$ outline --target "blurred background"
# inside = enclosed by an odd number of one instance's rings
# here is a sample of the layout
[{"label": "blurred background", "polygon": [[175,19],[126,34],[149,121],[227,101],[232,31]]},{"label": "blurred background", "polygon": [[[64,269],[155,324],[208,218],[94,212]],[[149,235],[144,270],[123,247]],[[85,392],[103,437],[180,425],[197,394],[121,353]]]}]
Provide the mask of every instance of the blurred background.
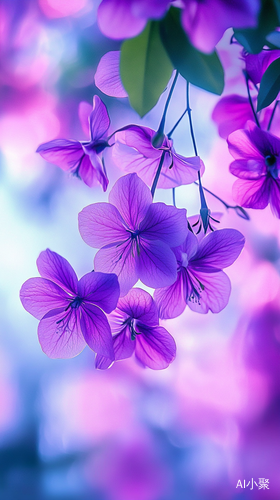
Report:
[{"label": "blurred background", "polygon": [[[227,271],[232,283],[232,293],[228,306],[219,314],[199,315],[187,309],[180,318],[163,322],[177,342],[177,358],[167,370],[157,372],[139,367],[133,359],[117,363],[106,372],[94,370],[94,353],[87,347],[79,357],[68,360],[50,360],[41,350],[37,337],[37,321],[23,309],[19,300],[19,290],[24,280],[37,275],[36,260],[42,250],[50,248],[68,259],[80,277],[91,270],[95,251],[83,242],[78,231],[77,214],[87,204],[108,199],[100,187],[90,189],[80,181],[43,160],[35,151],[40,144],[56,138],[86,140],[77,115],[80,101],[92,102],[93,94],[99,94],[108,107],[112,122],[110,132],[127,123],[140,123],[157,129],[166,96],[162,96],[155,108],[142,120],[131,110],[127,99],[113,99],[102,94],[94,85],[94,74],[101,56],[109,50],[118,50],[120,43],[104,38],[96,25],[97,0],[2,0],[0,7],[0,48],[1,52],[0,95],[0,202],[1,206],[0,285],[0,500],[220,500],[264,498],[274,500],[280,497],[280,283],[279,220],[273,217],[269,208],[262,211],[249,210],[251,221],[240,219],[232,209],[225,213],[221,204],[208,194],[208,202],[213,212],[224,212],[219,226],[239,229],[246,236],[246,246],[240,258]],[[191,103],[199,153],[206,166],[203,184],[234,206],[230,191],[235,178],[227,170],[231,161],[226,142],[219,137],[210,115],[219,97],[191,87]],[[240,48],[229,43],[231,34],[228,30],[217,47],[226,70],[226,92],[247,95],[241,69]],[[189,216],[199,212],[199,199],[196,185],[176,189],[177,206],[187,208]],[[179,79],[167,118],[167,131],[171,128],[185,108],[184,81]],[[193,155],[187,120],[173,133],[176,151],[187,156]],[[104,154],[111,187],[121,174],[114,165],[109,148]],[[156,199],[172,204],[172,191],[157,190]],[[259,490],[260,480],[269,485],[269,489]]]}]

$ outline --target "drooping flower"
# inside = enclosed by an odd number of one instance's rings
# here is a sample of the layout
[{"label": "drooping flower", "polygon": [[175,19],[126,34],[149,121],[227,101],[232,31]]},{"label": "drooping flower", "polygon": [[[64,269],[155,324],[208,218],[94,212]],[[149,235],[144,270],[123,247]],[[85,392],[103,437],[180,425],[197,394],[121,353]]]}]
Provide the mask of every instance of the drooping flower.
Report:
[{"label": "drooping flower", "polygon": [[62,139],[56,139],[40,145],[37,150],[44,159],[58,166],[64,171],[68,171],[82,179],[90,188],[99,182],[105,192],[109,182],[101,159],[101,155],[103,151],[108,145],[106,138],[106,134],[109,128],[110,122],[106,106],[96,94],[93,99],[93,108],[86,102],[81,103],[79,109],[79,114],[83,130],[90,135],[90,141],[82,141]]},{"label": "drooping flower", "polygon": [[238,257],[244,245],[245,240],[243,236],[239,231],[232,229],[222,229],[214,232],[207,235],[199,242],[196,236],[189,231],[185,242],[174,250],[177,259],[178,273],[176,282],[171,286],[156,290],[154,294],[154,299],[159,309],[159,317],[165,319],[174,318],[180,315],[184,310],[187,304],[193,310],[205,314],[210,310],[214,313],[220,312],[227,304],[230,296],[231,286],[229,278],[222,270],[222,269],[231,265]]},{"label": "drooping flower", "polygon": [[128,95],[123,86],[120,76],[120,71],[119,67],[120,63],[120,51],[110,51],[105,54],[100,60],[94,78],[96,86],[105,94],[114,97],[123,98],[128,96]]},{"label": "drooping flower", "polygon": [[133,37],[139,34],[144,28],[148,19],[157,19],[163,16],[171,0],[103,0],[99,6],[97,16],[98,24],[101,31],[108,37],[116,39],[121,39]]},{"label": "drooping flower", "polygon": [[[109,316],[109,321],[112,330],[115,360],[120,360],[128,358],[134,353],[136,357],[143,365],[153,369],[164,369],[174,360],[176,353],[176,345],[174,340],[167,330],[159,325],[158,311],[155,303],[151,296],[145,290],[134,288],[129,291],[127,295],[119,300],[117,307]],[[96,358],[95,364],[97,368],[104,369],[108,368],[112,363],[110,359],[98,354]]]},{"label": "drooping flower", "polygon": [[146,285],[155,288],[172,284],[176,279],[176,258],[170,247],[181,244],[185,239],[187,232],[186,210],[166,205],[162,203],[152,203],[151,192],[141,179],[134,173],[120,178],[113,187],[109,195],[109,203],[95,203],[84,208],[79,215],[79,228],[81,236],[87,244],[95,248],[100,248],[94,259],[94,267],[98,271],[118,274],[121,291],[121,295],[125,295],[139,279]]},{"label": "drooping flower", "polygon": [[153,141],[156,137],[156,132],[150,128],[134,125],[116,134],[116,142],[114,146],[112,155],[115,162],[118,167],[126,172],[137,172],[144,182],[151,186],[160,162],[162,154],[164,154],[164,159],[157,187],[166,189],[192,183],[198,178],[198,170],[204,170],[204,166],[202,161],[198,156],[187,158],[176,153],[173,147],[173,141],[164,135],[158,147],[153,145]]},{"label": "drooping flower", "polygon": [[116,307],[119,296],[119,284],[115,274],[106,274],[98,272],[92,272],[85,275],[78,281],[76,274],[67,260],[48,249],[40,254],[37,260],[37,266],[41,277],[31,278],[24,283],[20,291],[20,299],[25,309],[39,320],[38,335],[42,349],[50,358],[69,358],[78,355],[84,348],[86,344],[97,353],[107,356],[113,361],[114,355],[110,326],[104,312],[109,313]]},{"label": "drooping flower", "polygon": [[246,129],[233,132],[228,138],[229,151],[236,160],[230,164],[230,172],[234,175],[240,178],[233,184],[233,196],[240,205],[247,208],[264,209],[269,203],[273,212],[280,219],[280,179],[279,175],[280,163],[280,139],[267,132],[262,130],[253,123],[248,121]]}]

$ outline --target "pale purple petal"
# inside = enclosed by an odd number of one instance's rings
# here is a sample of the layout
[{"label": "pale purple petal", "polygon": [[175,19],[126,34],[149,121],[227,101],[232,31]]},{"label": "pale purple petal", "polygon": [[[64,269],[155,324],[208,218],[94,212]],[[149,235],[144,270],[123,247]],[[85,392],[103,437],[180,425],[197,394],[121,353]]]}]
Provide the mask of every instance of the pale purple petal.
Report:
[{"label": "pale purple petal", "polygon": [[268,205],[269,199],[269,189],[270,183],[268,183],[265,177],[263,177],[257,180],[249,180],[237,179],[233,185],[233,197],[238,204],[246,208],[263,209]]},{"label": "pale purple petal", "polygon": [[38,336],[43,352],[51,358],[70,358],[79,354],[84,348],[86,344],[80,329],[79,309],[74,309],[70,308],[66,313],[64,309],[58,309],[51,311],[44,316],[41,320],[38,327]]},{"label": "pale purple petal", "polygon": [[267,171],[267,167],[266,167],[264,158],[252,159],[236,160],[230,164],[229,169],[232,174],[242,179],[255,180],[260,179],[261,177],[266,175]]},{"label": "pale purple petal", "polygon": [[83,276],[78,283],[78,295],[82,298],[84,302],[93,304],[99,307],[107,313],[110,313],[117,305],[120,292],[117,276],[114,274],[108,274],[97,272],[92,272]]},{"label": "pale purple petal", "polygon": [[22,286],[20,292],[20,299],[24,308],[31,314],[38,319],[41,319],[45,314],[51,310],[63,307],[66,308],[69,302],[69,295],[54,283],[46,279],[40,278],[30,278]]},{"label": "pale purple petal", "polygon": [[83,162],[79,171],[80,176],[86,184],[90,187],[98,183],[102,186],[104,193],[107,189],[109,181],[101,160],[99,156],[93,148],[89,154],[88,159],[89,157],[89,163],[83,169],[84,162]]},{"label": "pale purple petal", "polygon": [[116,206],[124,220],[131,229],[137,229],[140,223],[145,216],[149,207],[152,202],[152,196],[150,190],[142,180],[138,177],[136,173],[132,173],[122,177],[115,183],[109,195],[109,202]]},{"label": "pale purple petal", "polygon": [[95,257],[94,262],[95,270],[106,273],[113,273],[117,275],[120,287],[120,295],[123,296],[129,291],[139,278],[138,272],[136,270],[135,255],[137,254],[137,250],[133,242],[132,244],[130,238],[129,241],[123,243],[116,246],[111,246],[105,247],[98,251]]},{"label": "pale purple petal", "polygon": [[129,38],[137,35],[144,29],[147,20],[144,18],[134,16],[131,8],[133,3],[132,0],[103,0],[99,6],[97,17],[100,30],[108,37],[118,39]]},{"label": "pale purple petal", "polygon": [[238,231],[234,229],[220,229],[222,230],[215,231],[209,234],[200,242],[197,252],[188,265],[193,269],[198,269],[207,272],[207,269],[211,268],[222,269],[231,265],[236,260],[244,246],[245,242],[244,236]]},{"label": "pale purple petal", "polygon": [[96,142],[104,136],[108,130],[110,125],[110,121],[106,106],[96,94],[93,98],[93,107],[92,111],[90,115],[90,136],[92,142]]},{"label": "pale purple petal", "polygon": [[119,64],[120,66],[120,51],[110,51],[101,58],[96,71],[94,79],[95,80],[95,84],[101,91],[107,95],[114,97],[123,98],[128,96],[121,82]]},{"label": "pale purple petal", "polygon": [[111,359],[104,356],[102,356],[99,354],[97,354],[95,358],[95,368],[104,370],[109,368],[114,362],[114,360],[111,360]]},{"label": "pale purple petal", "polygon": [[92,106],[87,102],[83,101],[79,103],[78,113],[82,128],[86,136],[89,137],[89,121],[90,115],[92,111]]},{"label": "pale purple petal", "polygon": [[58,139],[42,144],[38,147],[36,151],[47,161],[56,165],[65,171],[72,171],[74,172],[78,169],[81,162],[85,155],[82,146],[79,141],[70,140],[62,139]]},{"label": "pale purple petal", "polygon": [[119,243],[127,239],[128,233],[124,227],[124,222],[116,208],[112,204],[103,202],[90,205],[86,207],[78,214],[79,230],[84,241],[90,246],[94,248],[99,248],[105,245],[111,244],[112,242]]},{"label": "pale purple petal", "polygon": [[158,325],[159,321],[157,308],[155,303],[153,299],[149,293],[142,289],[138,288],[134,288],[129,291],[127,295],[119,300],[117,308],[128,316],[138,320],[146,325],[154,326]]},{"label": "pale purple petal", "polygon": [[182,314],[186,307],[186,299],[184,295],[182,276],[180,270],[178,273],[177,279],[174,284],[168,287],[157,289],[154,294],[154,299],[157,305],[159,312],[159,317],[162,319],[168,319],[175,318]]},{"label": "pale purple petal", "polygon": [[270,184],[270,203],[271,209],[275,216],[279,218],[280,218],[280,184],[279,180],[276,180],[272,181],[271,179]]},{"label": "pale purple petal", "polygon": [[99,308],[88,303],[83,303],[81,307],[81,317],[80,322],[81,328],[85,341],[93,351],[114,361],[114,354],[112,336],[110,327],[107,319],[104,313]]},{"label": "pale purple petal", "polygon": [[227,275],[222,271],[215,273],[208,273],[196,272],[192,274],[196,277],[193,279],[195,284],[197,279],[203,286],[203,290],[200,290],[200,297],[198,301],[196,297],[187,301],[187,305],[194,311],[204,314],[206,314],[209,310],[216,314],[226,307],[230,296],[231,288],[231,284]]},{"label": "pale purple petal", "polygon": [[175,359],[176,353],[176,345],[173,338],[165,328],[159,326],[155,327],[146,327],[142,326],[138,328],[141,335],[137,335],[136,342],[135,355],[143,365],[155,370],[167,368],[171,362]]},{"label": "pale purple petal", "polygon": [[98,184],[98,181],[92,164],[90,158],[86,152],[79,165],[79,167],[74,173],[74,175],[78,176],[87,186],[91,187]]},{"label": "pale purple petal", "polygon": [[[172,158],[169,154],[165,154],[165,157],[158,183],[158,188],[167,189],[184,185],[190,184],[197,180],[198,176],[198,170],[204,170],[204,166],[202,160],[198,157],[185,157],[178,154],[172,148]],[[153,177],[154,179],[155,171]]]},{"label": "pale purple petal", "polygon": [[[155,148],[152,144],[152,140],[156,133],[155,131],[147,127],[143,127],[135,125],[132,125],[125,130],[117,133],[116,136],[116,140],[138,151],[142,155],[147,158],[160,158],[162,153],[160,149]],[[164,142],[164,146],[167,146],[167,139],[165,138]]]},{"label": "pale purple petal", "polygon": [[140,280],[146,285],[153,288],[159,288],[168,286],[175,282],[177,275],[177,264],[175,255],[167,245],[161,241],[150,241],[142,239],[140,241],[140,252],[137,258],[137,269]]},{"label": "pale purple petal", "polygon": [[74,270],[67,260],[55,252],[54,252],[49,249],[45,249],[47,250],[41,252],[37,260],[37,267],[39,272],[42,277],[52,281],[61,287],[68,292],[76,294],[77,292],[77,285],[78,281],[77,276]]},{"label": "pale purple petal", "polygon": [[155,175],[157,169],[160,161],[160,157],[153,158],[144,156],[135,149],[126,146],[120,142],[116,142],[113,148],[112,155],[114,161],[118,168],[125,172],[137,172],[137,174],[147,185],[151,186],[153,182]]},{"label": "pale purple petal", "polygon": [[179,209],[173,206],[168,206],[163,203],[154,203],[156,204],[151,204],[144,219],[140,224],[139,228],[141,232],[141,237],[151,240],[159,240],[163,241],[170,246],[175,247],[183,243],[187,235],[188,230],[187,226],[186,209]]},{"label": "pale purple petal", "polygon": [[254,117],[252,109],[248,100],[248,98],[237,95],[229,95],[220,99],[216,105],[214,109],[212,114],[212,118],[218,126],[219,135],[225,139],[233,132],[239,129],[243,129],[245,127],[247,120],[254,120]]},{"label": "pale purple petal", "polygon": [[246,129],[236,131],[229,135],[228,139],[227,139],[229,150],[232,155],[235,159],[240,159],[244,160],[245,159],[249,160],[254,159],[259,160],[263,160],[263,156],[259,149],[259,144],[253,143],[251,140],[251,130],[256,126],[249,121],[247,125],[250,125],[250,130]]}]

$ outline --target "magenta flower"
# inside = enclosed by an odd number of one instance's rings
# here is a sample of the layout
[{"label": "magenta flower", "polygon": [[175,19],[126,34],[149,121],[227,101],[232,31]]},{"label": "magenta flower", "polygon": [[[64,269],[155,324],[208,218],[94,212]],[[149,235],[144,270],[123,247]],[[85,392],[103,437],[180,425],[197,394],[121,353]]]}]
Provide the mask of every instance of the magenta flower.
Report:
[{"label": "magenta flower", "polygon": [[186,210],[171,206],[167,206],[163,203],[152,203],[151,192],[141,179],[134,173],[120,178],[113,187],[109,195],[109,203],[95,203],[84,208],[79,214],[79,229],[82,237],[87,244],[95,248],[101,248],[97,253],[94,260],[95,269],[99,271],[118,274],[121,291],[121,295],[125,295],[139,279],[146,285],[155,288],[172,284],[176,279],[176,258],[170,247],[181,244],[185,239],[187,232]]},{"label": "magenta flower", "polygon": [[163,16],[170,3],[170,0],[102,0],[102,1],[98,9],[97,17],[100,30],[108,37],[116,39],[121,39],[133,37],[139,34],[144,28],[148,19],[157,19]]},{"label": "magenta flower", "polygon": [[198,178],[198,170],[204,170],[204,166],[202,161],[198,156],[186,158],[176,153],[173,147],[173,141],[166,136],[162,137],[162,144],[158,147],[153,146],[153,140],[156,136],[156,132],[150,128],[133,125],[123,131],[116,133],[116,139],[117,141],[113,149],[113,158],[117,166],[126,172],[137,172],[144,182],[151,186],[153,182],[162,154],[164,153],[164,160],[157,187],[166,189],[192,183]]},{"label": "magenta flower", "polygon": [[244,59],[245,63],[246,71],[250,80],[256,85],[260,82],[264,73],[270,64],[276,59],[280,57],[280,50],[264,50],[258,54],[249,54],[243,51],[242,55]]},{"label": "magenta flower", "polygon": [[228,135],[236,130],[244,128],[247,121],[250,120],[254,120],[254,115],[248,99],[247,97],[243,97],[238,95],[229,95],[220,99],[216,105],[214,109],[212,114],[212,118],[217,125],[219,134],[222,138],[227,139]]},{"label": "magenta flower", "polygon": [[[119,300],[116,310],[109,315],[109,321],[112,329],[115,360],[120,360],[130,358],[134,352],[136,357],[143,365],[153,369],[164,369],[174,360],[176,353],[176,345],[174,340],[167,330],[159,325],[158,311],[155,303],[151,296],[145,291],[141,289],[135,288],[129,291],[127,295]],[[102,369],[106,369],[112,364],[112,360],[98,354],[95,363],[96,367]]]},{"label": "magenta flower", "polygon": [[264,209],[269,203],[274,214],[280,219],[280,181],[279,177],[280,161],[280,140],[268,132],[262,130],[253,123],[249,121],[246,129],[233,132],[228,138],[229,151],[236,160],[230,164],[230,172],[234,175],[240,178],[233,184],[233,193],[234,197],[239,204],[244,207],[259,209]]},{"label": "magenta flower", "polygon": [[182,20],[182,24],[189,37],[192,44],[199,50],[206,53],[211,53],[227,28],[231,27],[238,28],[245,28],[257,26],[257,17],[260,5],[259,0],[190,0],[182,0],[183,4]]},{"label": "magenta flower", "polygon": [[210,310],[214,313],[220,312],[227,304],[230,296],[231,286],[229,278],[222,270],[222,269],[231,265],[238,257],[244,245],[245,240],[243,235],[239,231],[232,229],[222,229],[211,233],[206,236],[199,242],[196,236],[189,231],[185,242],[174,250],[177,259],[178,273],[176,282],[171,286],[156,290],[154,294],[154,299],[159,309],[159,317],[165,319],[174,318],[180,315],[184,310],[187,304],[194,311],[205,314]]},{"label": "magenta flower", "polygon": [[95,84],[101,91],[107,95],[114,97],[123,98],[128,96],[128,95],[123,86],[120,76],[120,71],[119,67],[120,63],[120,51],[110,51],[103,56],[100,60],[94,78]]},{"label": "magenta flower", "polygon": [[88,103],[82,102],[79,108],[79,114],[82,125],[85,132],[90,134],[90,141],[82,141],[62,139],[57,139],[40,145],[37,150],[44,159],[58,166],[64,171],[68,171],[82,179],[89,187],[100,183],[105,192],[108,185],[108,179],[101,160],[101,154],[108,145],[106,138],[106,133],[110,125],[110,121],[106,107],[99,97],[96,94],[93,99],[93,109]]},{"label": "magenta flower", "polygon": [[24,283],[20,291],[20,299],[25,309],[40,321],[38,328],[39,341],[44,352],[51,358],[69,358],[78,355],[87,344],[96,352],[113,360],[114,354],[110,327],[104,312],[109,313],[116,307],[119,296],[119,285],[116,275],[91,272],[85,275],[78,281],[76,274],[67,260],[48,249],[40,254],[37,260],[37,265],[41,278],[31,278]]}]

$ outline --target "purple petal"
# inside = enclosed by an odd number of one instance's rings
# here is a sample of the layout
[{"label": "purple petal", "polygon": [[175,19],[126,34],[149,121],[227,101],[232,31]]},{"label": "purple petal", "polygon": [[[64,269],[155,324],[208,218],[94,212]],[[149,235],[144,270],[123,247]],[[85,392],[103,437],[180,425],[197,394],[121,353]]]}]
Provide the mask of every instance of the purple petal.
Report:
[{"label": "purple petal", "polygon": [[222,269],[231,265],[236,260],[244,246],[245,242],[244,236],[238,231],[234,229],[221,229],[208,234],[200,243],[196,254],[192,259],[188,265],[193,269],[198,269],[207,272],[207,268],[211,268]]},{"label": "purple petal", "polygon": [[119,297],[120,290],[116,274],[108,274],[96,272],[92,272],[83,276],[78,283],[78,295],[87,303],[93,304],[99,307],[107,313],[109,313],[116,308]]},{"label": "purple petal", "polygon": [[95,84],[101,91],[107,95],[114,97],[123,98],[128,96],[128,95],[123,86],[121,81],[119,68],[120,62],[120,51],[110,51],[101,58],[96,71],[94,79],[95,79]]},{"label": "purple petal", "polygon": [[264,73],[270,64],[276,59],[280,57],[280,50],[264,50],[258,54],[246,54],[245,58],[244,58],[246,66],[246,70],[251,81],[256,85],[260,82]]},{"label": "purple petal", "polygon": [[109,195],[109,202],[117,207],[118,210],[130,229],[137,229],[140,223],[145,216],[148,209],[152,202],[152,196],[150,190],[138,176],[134,173],[122,177],[115,183]]},{"label": "purple petal", "polygon": [[78,281],[77,276],[74,270],[67,260],[55,252],[54,252],[49,249],[45,249],[47,250],[41,252],[37,260],[37,267],[39,272],[42,277],[52,281],[61,287],[69,293],[77,294],[77,285]]},{"label": "purple petal", "polygon": [[168,287],[157,289],[154,294],[154,299],[157,305],[159,312],[159,317],[162,319],[169,319],[178,317],[182,314],[186,307],[186,299],[183,292],[183,283],[182,279],[181,272],[178,272],[177,279],[174,284]]},{"label": "purple petal", "polygon": [[134,17],[131,6],[132,2],[128,0],[103,0],[99,6],[97,15],[99,28],[103,34],[110,38],[119,39],[134,37],[142,31],[146,23],[146,19],[139,17]]},{"label": "purple petal", "polygon": [[[196,288],[198,283],[197,280],[203,285],[203,290],[200,289],[200,294],[199,301],[195,295],[187,301],[187,304],[191,310],[204,314],[208,313],[209,310],[216,314],[226,307],[230,296],[231,288],[231,284],[227,275],[222,271],[215,273],[204,273],[195,271],[193,279]],[[186,298],[188,292],[186,290]]]},{"label": "purple petal", "polygon": [[176,353],[176,345],[174,340],[167,330],[160,326],[154,327],[146,327],[142,326],[138,328],[141,335],[137,335],[136,342],[135,355],[143,365],[155,370],[167,368],[171,362],[175,359]]},{"label": "purple petal", "polygon": [[135,349],[135,341],[132,341],[131,338],[130,330],[128,326],[127,326],[121,330],[118,334],[113,337],[113,343],[115,356],[115,360],[119,360],[126,359],[132,356],[133,353]]},{"label": "purple petal", "polygon": [[160,157],[153,158],[144,156],[136,150],[123,145],[123,144],[117,142],[113,148],[112,156],[114,161],[118,168],[125,172],[137,172],[137,174],[147,185],[151,186],[153,182],[157,168],[159,167]]},{"label": "purple petal", "polygon": [[93,107],[92,111],[90,115],[90,136],[92,142],[96,142],[104,136],[108,130],[110,125],[110,121],[106,106],[96,94],[93,98]]},{"label": "purple petal", "polygon": [[83,303],[81,310],[81,317],[80,322],[83,335],[86,342],[92,350],[101,355],[114,360],[114,354],[112,336],[110,327],[107,319],[104,313],[97,307],[88,303]]},{"label": "purple petal", "polygon": [[[147,127],[132,125],[125,130],[117,133],[116,136],[116,140],[123,144],[128,146],[138,151],[142,155],[147,158],[161,158],[162,151],[158,149],[153,147],[152,140],[156,133],[155,131]],[[163,145],[167,146],[167,140],[166,138]]]},{"label": "purple petal", "polygon": [[22,285],[20,292],[20,299],[24,308],[31,314],[38,319],[40,319],[51,310],[63,307],[66,308],[69,302],[69,295],[63,290],[51,281],[41,278],[31,278]]},{"label": "purple petal", "polygon": [[174,252],[178,262],[182,265],[182,260],[189,260],[196,254],[198,246],[198,240],[197,236],[192,233],[192,232],[188,230],[187,232],[187,236],[183,244],[178,247],[174,248],[173,249]]},{"label": "purple petal", "polygon": [[74,309],[70,308],[67,313],[64,309],[58,309],[51,311],[42,318],[38,327],[38,336],[43,352],[51,358],[70,358],[79,354],[84,348],[86,344],[80,329],[79,318],[79,309]]},{"label": "purple petal", "polygon": [[158,240],[163,241],[170,246],[175,247],[183,243],[187,235],[188,230],[187,226],[186,209],[179,209],[173,206],[168,206],[163,203],[153,203],[148,209],[145,218],[140,224],[139,229],[143,238],[151,240]]},{"label": "purple petal", "polygon": [[159,288],[168,286],[175,282],[177,275],[177,264],[175,255],[167,245],[161,241],[151,241],[140,239],[140,252],[137,258],[137,269],[140,280],[146,285],[153,288]]},{"label": "purple petal", "polygon": [[57,139],[40,145],[36,151],[47,161],[56,165],[65,171],[72,171],[74,172],[78,169],[81,162],[85,155],[81,144],[77,141],[62,139]]},{"label": "purple petal", "polygon": [[248,180],[238,179],[233,185],[233,197],[238,204],[246,208],[263,209],[268,205],[270,192],[270,183],[263,177],[257,180]]},{"label": "purple petal", "polygon": [[205,169],[202,160],[198,157],[185,157],[178,154],[172,149],[172,158],[166,154],[164,162],[158,183],[158,188],[168,189],[174,187],[190,184],[197,180],[198,176],[198,170]]},{"label": "purple petal", "polygon": [[93,149],[86,158],[89,160],[86,165],[84,160],[79,170],[79,174],[83,181],[90,187],[98,183],[102,186],[104,193],[107,189],[109,181],[101,160],[99,156]]},{"label": "purple petal", "polygon": [[232,174],[242,179],[247,179],[254,180],[259,179],[266,174],[267,167],[266,167],[264,158],[259,159],[243,160],[236,160],[230,164],[229,169]]},{"label": "purple petal", "polygon": [[[229,150],[232,155],[235,159],[240,159],[253,160],[251,159],[263,160],[263,157],[259,149],[258,144],[253,143],[251,139],[252,137],[249,130],[243,129],[245,130],[238,130],[229,135],[228,139],[227,139]],[[252,128],[256,126],[251,123],[253,122],[248,122]]]},{"label": "purple petal", "polygon": [[271,180],[270,183],[270,203],[271,209],[273,213],[276,217],[280,218],[280,184],[279,180]]},{"label": "purple petal", "polygon": [[92,111],[92,107],[88,102],[82,101],[79,105],[78,113],[82,128],[86,136],[89,137],[89,121],[90,115]]},{"label": "purple petal", "polygon": [[97,354],[95,358],[95,368],[104,370],[109,368],[114,362],[114,361],[109,358],[108,358],[99,354]]},{"label": "purple petal", "polygon": [[137,250],[130,240],[113,247],[105,247],[98,251],[95,257],[94,262],[95,270],[107,273],[113,273],[117,275],[120,287],[120,295],[123,296],[129,291],[139,278],[136,268],[135,257]]},{"label": "purple petal", "polygon": [[150,294],[142,289],[138,288],[134,288],[129,291],[127,295],[119,300],[118,305],[118,309],[125,313],[127,316],[138,320],[146,325],[154,326],[158,325],[159,321],[157,308],[155,303],[153,299]]},{"label": "purple petal", "polygon": [[223,97],[219,100],[214,109],[212,114],[212,118],[218,126],[219,135],[225,139],[233,132],[239,129],[243,129],[245,125],[248,120],[254,120],[254,116],[249,102],[247,98],[237,95],[231,95]]},{"label": "purple petal", "polygon": [[122,219],[117,209],[112,204],[103,202],[90,205],[86,207],[78,214],[79,230],[84,241],[90,246],[94,248],[98,248],[111,243],[119,243],[127,239],[128,233],[124,227]]}]

